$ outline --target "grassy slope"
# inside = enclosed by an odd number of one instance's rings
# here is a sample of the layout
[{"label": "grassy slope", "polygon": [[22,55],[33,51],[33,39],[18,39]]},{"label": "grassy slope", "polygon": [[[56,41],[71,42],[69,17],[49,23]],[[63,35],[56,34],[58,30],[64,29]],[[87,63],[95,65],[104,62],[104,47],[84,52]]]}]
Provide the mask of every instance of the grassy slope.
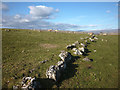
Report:
[{"label": "grassy slope", "polygon": [[[43,83],[48,87],[56,87],[55,83],[46,79],[45,73],[47,68],[51,65],[55,65],[60,59],[58,56],[60,52],[60,51],[65,49],[66,45],[71,44],[78,40],[79,42],[80,40],[81,42],[80,37],[85,37],[89,35],[83,34],[63,33],[47,32],[43,32],[24,30],[13,31],[15,30],[8,32],[3,31],[2,36],[2,50],[3,56],[2,54],[3,60],[3,87],[6,87],[11,88],[13,84],[14,85],[20,82],[23,76],[23,72],[26,76],[35,76],[42,79]],[[91,43],[87,48],[91,51],[88,56],[89,58],[93,59],[93,62],[83,62],[82,60],[83,56],[82,56],[74,62],[72,64],[68,65],[68,67],[66,71],[63,75],[62,79],[60,83],[60,88],[88,88],[95,88],[101,87],[108,88],[113,88],[118,86],[118,70],[117,72],[118,64],[118,37],[116,36],[98,36],[99,40],[95,43]],[[48,48],[44,48],[45,44],[48,44],[55,47]],[[41,61],[46,60],[45,59],[50,60],[44,64],[40,64],[39,61]],[[34,69],[36,70],[32,72],[34,73],[29,73],[29,69],[30,70]],[[97,50],[97,53],[93,52],[93,48]],[[107,40],[107,42],[105,41],[101,41],[101,39]],[[14,80],[13,77],[17,77]],[[90,70],[88,67],[91,66]],[[8,81],[10,82],[8,84],[7,80]]]}]

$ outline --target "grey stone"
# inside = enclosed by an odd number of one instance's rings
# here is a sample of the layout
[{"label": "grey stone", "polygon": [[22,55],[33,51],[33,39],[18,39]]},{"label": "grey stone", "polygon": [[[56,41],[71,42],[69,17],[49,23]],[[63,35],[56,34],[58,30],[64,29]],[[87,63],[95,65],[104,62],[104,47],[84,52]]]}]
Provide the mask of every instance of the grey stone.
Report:
[{"label": "grey stone", "polygon": [[76,45],[81,43],[78,42],[80,41],[77,41],[73,44],[77,44]]},{"label": "grey stone", "polygon": [[74,44],[66,46],[67,49],[71,49],[77,46],[75,45],[77,44]]},{"label": "grey stone", "polygon": [[84,47],[79,48],[80,51],[85,52],[85,51]]},{"label": "grey stone", "polygon": [[55,67],[58,69],[56,70],[61,70],[59,71],[66,69],[66,63],[62,61],[59,61]]},{"label": "grey stone", "polygon": [[94,39],[90,38],[88,39],[92,42],[96,41]]},{"label": "grey stone", "polygon": [[95,52],[96,52],[95,48],[94,51]]},{"label": "grey stone", "polygon": [[83,53],[77,49],[75,49],[77,50],[73,53],[77,55],[82,55]]},{"label": "grey stone", "polygon": [[54,80],[57,81],[59,80],[62,73],[66,68],[66,63],[64,61],[60,61],[55,65],[53,65],[49,67],[46,71],[46,77]]},{"label": "grey stone", "polygon": [[18,86],[13,85],[13,90],[19,89],[18,88]]},{"label": "grey stone", "polygon": [[82,59],[84,60],[82,61],[89,61],[91,60],[87,57]]},{"label": "grey stone", "polygon": [[71,49],[74,51],[75,51],[78,49],[76,48]]},{"label": "grey stone", "polygon": [[81,43],[80,45],[84,47],[87,46],[85,44]]},{"label": "grey stone", "polygon": [[66,62],[70,61],[72,57],[71,54],[71,53],[64,51],[62,51],[59,55],[59,56],[61,59],[62,60]]},{"label": "grey stone", "polygon": [[41,88],[40,82],[36,81],[36,79],[31,77],[23,77],[21,84],[22,84],[22,89],[30,89]]},{"label": "grey stone", "polygon": [[57,68],[53,65],[48,68],[50,69],[47,69],[46,73],[46,77],[50,79],[52,79],[56,81],[58,81],[60,77],[60,72],[61,71],[57,70]]},{"label": "grey stone", "polygon": [[47,62],[49,60],[43,60],[45,61],[41,61],[38,63],[42,63],[42,64]]}]

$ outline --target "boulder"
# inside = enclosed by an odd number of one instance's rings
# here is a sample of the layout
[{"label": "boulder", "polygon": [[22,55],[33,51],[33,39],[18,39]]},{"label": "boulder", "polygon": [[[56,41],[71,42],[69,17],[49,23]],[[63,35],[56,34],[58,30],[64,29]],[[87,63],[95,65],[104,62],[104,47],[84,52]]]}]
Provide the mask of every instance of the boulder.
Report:
[{"label": "boulder", "polygon": [[81,43],[80,45],[84,47],[87,46],[85,44]]},{"label": "boulder", "polygon": [[91,38],[94,39],[95,35],[92,35]]},{"label": "boulder", "polygon": [[85,51],[84,47],[79,48],[80,51],[84,52]]},{"label": "boulder", "polygon": [[96,41],[94,39],[90,38],[88,39],[92,42]]},{"label": "boulder", "polygon": [[53,65],[49,67],[46,72],[46,77],[50,79],[52,79],[56,81],[58,81],[61,75],[60,73],[60,69],[59,71],[58,68],[55,66]]},{"label": "boulder", "polygon": [[80,38],[82,40],[85,38]]},{"label": "boulder", "polygon": [[77,50],[73,53],[77,55],[82,55],[83,53],[77,49],[75,49]]},{"label": "boulder", "polygon": [[75,45],[77,44],[74,44],[66,46],[67,49],[71,49],[77,46]]},{"label": "boulder", "polygon": [[13,90],[18,89],[18,86],[13,85]]},{"label": "boulder", "polygon": [[65,69],[66,69],[66,63],[62,61],[58,61],[57,65],[54,67],[58,68],[56,69],[61,71]]},{"label": "boulder", "polygon": [[49,60],[43,60],[45,61],[41,61],[38,63],[45,63]]},{"label": "boulder", "polygon": [[82,61],[92,61],[87,57],[82,59],[84,60]]},{"label": "boulder", "polygon": [[32,89],[41,88],[41,86],[40,82],[37,81],[35,77],[34,78],[30,77],[23,77],[22,82],[21,81],[22,87],[20,88],[25,89]]},{"label": "boulder", "polygon": [[85,39],[88,39],[88,37],[85,37]]},{"label": "boulder", "polygon": [[77,41],[74,43],[75,45],[80,44],[79,41]]},{"label": "boulder", "polygon": [[98,38],[96,37],[93,38],[96,40],[98,40]]},{"label": "boulder", "polygon": [[78,49],[76,48],[71,49],[74,51],[75,51]]},{"label": "boulder", "polygon": [[59,56],[61,59],[62,60],[65,62],[66,62],[70,61],[72,57],[71,54],[71,53],[64,51],[62,51],[59,55]]}]

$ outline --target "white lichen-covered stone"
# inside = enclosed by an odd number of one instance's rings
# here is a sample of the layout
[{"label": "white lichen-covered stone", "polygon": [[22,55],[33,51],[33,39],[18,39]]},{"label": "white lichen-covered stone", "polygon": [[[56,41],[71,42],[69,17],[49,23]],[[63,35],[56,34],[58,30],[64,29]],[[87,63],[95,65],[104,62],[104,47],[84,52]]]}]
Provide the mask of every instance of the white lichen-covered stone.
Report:
[{"label": "white lichen-covered stone", "polygon": [[80,51],[84,52],[85,51],[84,47],[79,48]]},{"label": "white lichen-covered stone", "polygon": [[71,48],[71,45],[67,45],[66,48],[69,49]]},{"label": "white lichen-covered stone", "polygon": [[80,45],[84,47],[85,47],[85,44],[81,43]]},{"label": "white lichen-covered stone", "polygon": [[74,43],[70,46],[76,47],[76,44]]},{"label": "white lichen-covered stone", "polygon": [[37,82],[35,78],[29,77],[23,77],[22,82],[21,81],[22,86],[21,89],[30,89],[41,88],[40,82]]},{"label": "white lichen-covered stone", "polygon": [[88,39],[92,42],[96,41],[94,39],[90,38]]},{"label": "white lichen-covered stone", "polygon": [[82,59],[84,60],[82,61],[89,61],[91,60],[87,57]]},{"label": "white lichen-covered stone", "polygon": [[74,43],[75,45],[80,44],[79,41],[77,41]]},{"label": "white lichen-covered stone", "polygon": [[80,38],[82,40],[85,38]]},{"label": "white lichen-covered stone", "polygon": [[62,70],[66,69],[66,63],[62,61],[58,61],[57,65],[55,66],[58,70]]},{"label": "white lichen-covered stone", "polygon": [[46,73],[46,77],[49,78],[55,79],[55,76],[56,70],[54,65],[53,65],[48,68],[50,69],[47,69]]},{"label": "white lichen-covered stone", "polygon": [[62,60],[66,62],[70,61],[72,57],[70,53],[65,51],[62,51],[59,55],[59,56],[61,59]]},{"label": "white lichen-covered stone", "polygon": [[78,55],[82,55],[83,53],[77,49],[74,53],[74,54]]},{"label": "white lichen-covered stone", "polygon": [[98,38],[96,37],[93,38],[96,40],[98,40]]},{"label": "white lichen-covered stone", "polygon": [[71,45],[67,45],[66,47],[67,49],[71,49],[77,46],[75,45],[77,44],[73,44]]},{"label": "white lichen-covered stone", "polygon": [[56,66],[53,65],[48,68],[50,69],[47,69],[46,73],[46,77],[50,79],[52,79],[56,81],[58,81],[60,77],[61,73],[60,75],[60,70],[58,70],[59,68],[60,67]]},{"label": "white lichen-covered stone", "polygon": [[71,49],[74,51],[75,51],[78,49],[76,48]]}]

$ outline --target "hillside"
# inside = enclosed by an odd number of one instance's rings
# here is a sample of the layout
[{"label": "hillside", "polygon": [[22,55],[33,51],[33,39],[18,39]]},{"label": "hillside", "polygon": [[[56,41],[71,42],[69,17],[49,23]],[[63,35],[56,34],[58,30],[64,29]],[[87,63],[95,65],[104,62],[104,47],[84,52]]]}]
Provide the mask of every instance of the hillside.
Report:
[{"label": "hillside", "polygon": [[[118,36],[116,35],[98,36],[96,35],[98,38],[97,42],[88,42],[90,43],[88,46],[88,51],[89,51],[86,57],[88,57],[93,61],[91,62],[82,61],[85,56],[80,55],[78,59],[77,59],[72,63],[70,63],[65,71],[62,76],[60,81],[57,85],[53,80],[47,79],[45,74],[47,69],[52,65],[55,65],[60,59],[58,55],[59,55],[61,50],[66,50],[66,46],[75,42],[76,41],[82,42],[81,38],[89,37],[89,35],[87,34],[74,33],[54,32],[41,31],[23,30],[12,30],[8,31],[2,30],[2,80],[2,84],[3,88],[12,88],[14,84],[15,85],[20,84],[21,81],[24,76],[29,76],[33,77],[35,76],[37,77],[44,88],[58,88],[56,87],[63,88],[117,88],[118,86]],[[40,61],[44,61],[42,60],[49,60],[45,63],[40,63]],[[72,53],[70,53],[74,56],[77,56]],[[93,51],[96,50],[96,52]]]}]

